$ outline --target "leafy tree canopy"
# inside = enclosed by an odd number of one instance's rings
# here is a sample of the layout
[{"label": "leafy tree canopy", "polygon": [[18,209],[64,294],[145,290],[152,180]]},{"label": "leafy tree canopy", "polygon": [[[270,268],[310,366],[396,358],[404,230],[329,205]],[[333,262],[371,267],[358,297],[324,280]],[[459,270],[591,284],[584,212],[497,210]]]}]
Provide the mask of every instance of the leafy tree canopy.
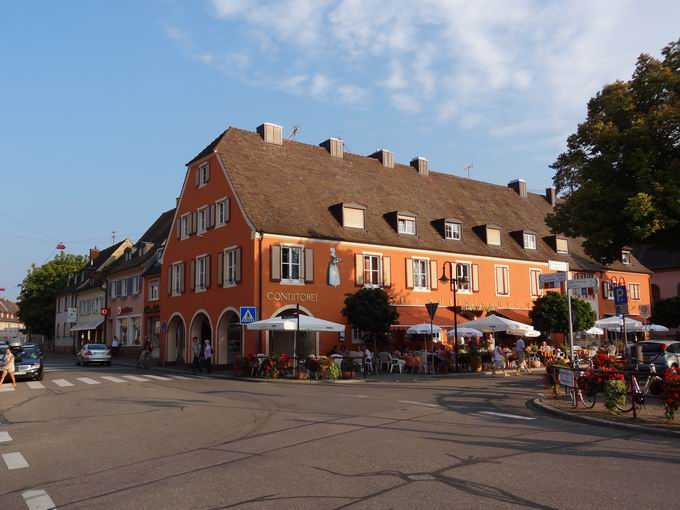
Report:
[{"label": "leafy tree canopy", "polygon": [[[556,292],[546,292],[545,295],[536,300],[533,308],[529,313],[535,329],[542,332],[558,332],[567,334],[569,326],[568,315],[568,305],[566,295]],[[589,303],[585,301],[571,297],[573,328],[574,332],[583,331],[588,329],[594,325],[594,313]]]},{"label": "leafy tree canopy", "polygon": [[389,330],[390,326],[396,322],[399,316],[398,312],[390,304],[388,295],[383,289],[377,288],[363,288],[353,294],[346,294],[344,302],[344,306],[342,313],[354,328],[368,332],[374,341],[384,336]]},{"label": "leafy tree canopy", "polygon": [[652,323],[663,325],[670,328],[674,328],[680,326],[680,296],[658,300],[654,302],[652,316]]},{"label": "leafy tree canopy", "polygon": [[563,199],[545,219],[553,232],[584,238],[585,251],[595,259],[610,262],[620,258],[622,247],[644,243],[669,248],[677,248],[677,240],[680,235],[680,39],[662,50],[662,61],[643,53],[639,58],[632,79],[608,84],[589,101],[587,118],[567,140],[567,151],[559,156],[551,168],[555,169],[554,184]]},{"label": "leafy tree canopy", "polygon": [[69,273],[78,271],[84,267],[87,261],[85,256],[60,253],[52,260],[39,267],[33,264],[23,282],[17,304],[19,308],[18,314],[20,319],[32,333],[41,334],[52,337],[54,333],[54,320],[56,295],[65,285]]}]

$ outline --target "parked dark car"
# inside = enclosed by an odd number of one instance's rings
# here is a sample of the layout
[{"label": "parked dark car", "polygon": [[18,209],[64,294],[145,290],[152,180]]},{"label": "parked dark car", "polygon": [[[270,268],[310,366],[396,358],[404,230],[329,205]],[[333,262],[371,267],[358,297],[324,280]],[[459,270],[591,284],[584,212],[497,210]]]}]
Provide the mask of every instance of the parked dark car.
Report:
[{"label": "parked dark car", "polygon": [[38,345],[32,344],[23,344],[20,342],[10,342],[9,346],[6,344],[0,345],[0,352],[1,364],[4,364],[5,351],[10,348],[15,358],[15,370],[14,374],[17,379],[25,378],[35,380],[42,380],[44,365],[42,353]]}]

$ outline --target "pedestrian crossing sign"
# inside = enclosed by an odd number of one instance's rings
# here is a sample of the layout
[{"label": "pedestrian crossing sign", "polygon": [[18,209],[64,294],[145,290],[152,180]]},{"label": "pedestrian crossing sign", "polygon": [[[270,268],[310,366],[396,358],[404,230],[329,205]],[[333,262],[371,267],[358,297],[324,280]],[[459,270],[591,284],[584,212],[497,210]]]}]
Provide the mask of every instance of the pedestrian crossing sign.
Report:
[{"label": "pedestrian crossing sign", "polygon": [[252,306],[247,306],[245,307],[240,307],[240,324],[243,325],[252,323],[257,321],[257,311],[256,307]]}]

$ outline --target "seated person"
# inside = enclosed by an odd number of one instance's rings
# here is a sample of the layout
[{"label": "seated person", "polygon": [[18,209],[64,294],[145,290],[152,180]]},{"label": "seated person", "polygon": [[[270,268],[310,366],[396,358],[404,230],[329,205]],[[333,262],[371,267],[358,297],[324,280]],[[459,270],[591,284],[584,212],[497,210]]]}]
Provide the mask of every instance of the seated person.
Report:
[{"label": "seated person", "polygon": [[338,354],[337,346],[335,344],[329,352],[328,350],[327,356],[331,356],[337,354]]}]

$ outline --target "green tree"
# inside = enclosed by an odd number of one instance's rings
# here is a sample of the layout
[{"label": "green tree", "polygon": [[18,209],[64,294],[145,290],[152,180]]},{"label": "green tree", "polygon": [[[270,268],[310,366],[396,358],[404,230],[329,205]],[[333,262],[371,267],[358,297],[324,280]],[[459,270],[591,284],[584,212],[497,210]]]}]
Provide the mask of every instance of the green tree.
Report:
[{"label": "green tree", "polygon": [[87,261],[85,256],[60,253],[53,259],[39,267],[33,264],[21,286],[21,292],[17,302],[19,309],[18,314],[20,319],[26,326],[31,333],[42,334],[52,338],[54,334],[55,308],[56,295],[65,285],[69,273],[78,271],[84,267]]},{"label": "green tree", "polygon": [[[533,309],[528,313],[533,322],[534,328],[542,332],[547,332],[551,333],[556,332],[567,334],[569,326],[568,315],[568,305],[566,295],[556,292],[546,292],[545,295],[539,298],[535,301]],[[571,297],[573,329],[576,332],[586,330],[594,325],[594,313],[589,303],[585,301]]]},{"label": "green tree", "polygon": [[595,259],[609,262],[620,259],[622,247],[644,243],[669,248],[675,247],[680,233],[680,39],[662,49],[663,60],[643,54],[639,57],[632,80],[609,83],[589,101],[586,119],[567,140],[567,151],[559,156],[551,167],[555,170],[553,181],[562,198],[546,220],[553,232],[584,238],[585,251]]},{"label": "green tree", "polygon": [[670,328],[674,328],[680,326],[680,296],[670,298],[662,299],[654,302],[652,316],[652,323],[663,325]]},{"label": "green tree", "polygon": [[395,308],[390,305],[388,294],[381,288],[363,288],[353,294],[346,294],[342,313],[347,319],[353,328],[367,332],[376,349],[378,340],[383,340],[391,325],[397,322],[399,315]]}]

